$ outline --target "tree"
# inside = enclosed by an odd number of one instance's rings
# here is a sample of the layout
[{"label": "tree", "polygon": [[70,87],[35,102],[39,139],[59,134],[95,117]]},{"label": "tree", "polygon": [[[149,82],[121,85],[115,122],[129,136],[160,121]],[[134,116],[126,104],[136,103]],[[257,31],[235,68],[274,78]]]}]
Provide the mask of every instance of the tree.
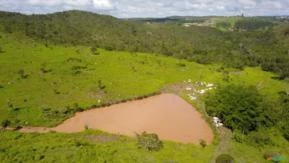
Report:
[{"label": "tree", "polygon": [[288,140],[289,142],[289,118],[288,120],[289,114],[289,93],[285,92],[280,92],[279,95],[279,101],[281,108],[281,112],[280,116],[281,114],[279,121],[281,124],[281,131],[283,134],[284,138]]},{"label": "tree", "polygon": [[244,133],[248,133],[250,131],[254,131],[261,127],[270,126],[274,124],[277,117],[275,117],[274,110],[270,109],[270,104],[266,101],[265,97],[262,96],[255,87],[251,86],[247,86],[237,85],[232,84],[218,88],[214,93],[209,94],[205,101],[206,105],[206,109],[209,114],[213,116],[218,116],[224,123],[228,127],[234,130],[239,130]]},{"label": "tree", "polygon": [[159,140],[158,135],[153,133],[151,134],[144,132],[141,134],[137,134],[138,147],[141,148],[143,148],[149,151],[156,151],[160,150],[163,146],[163,143]]}]

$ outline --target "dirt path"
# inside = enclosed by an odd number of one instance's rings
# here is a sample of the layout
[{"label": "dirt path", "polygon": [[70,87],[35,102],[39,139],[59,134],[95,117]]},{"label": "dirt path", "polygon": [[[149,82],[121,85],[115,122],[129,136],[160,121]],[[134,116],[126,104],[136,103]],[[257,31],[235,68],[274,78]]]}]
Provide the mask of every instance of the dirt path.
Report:
[{"label": "dirt path", "polygon": [[231,140],[233,135],[232,136],[232,131],[224,127],[219,127],[217,131],[218,131],[220,137],[220,141],[218,145],[215,149],[214,155],[211,161],[211,163],[215,163],[216,158],[221,154],[228,153],[229,153],[229,149]]},{"label": "dirt path", "polygon": [[144,131],[151,133],[156,133],[161,139],[174,141],[184,143],[198,143],[202,139],[209,143],[211,143],[213,139],[213,134],[211,129],[204,119],[202,119],[201,114],[194,109],[191,105],[177,95],[171,94],[163,94],[139,100],[113,105],[108,107],[89,110],[84,112],[78,113],[73,117],[65,121],[55,128],[24,128],[19,131],[24,132],[40,132],[42,133],[52,131],[63,132],[68,133],[85,131],[85,127],[92,129],[96,129],[116,134],[121,134],[131,136],[135,136],[135,133],[140,133]]}]

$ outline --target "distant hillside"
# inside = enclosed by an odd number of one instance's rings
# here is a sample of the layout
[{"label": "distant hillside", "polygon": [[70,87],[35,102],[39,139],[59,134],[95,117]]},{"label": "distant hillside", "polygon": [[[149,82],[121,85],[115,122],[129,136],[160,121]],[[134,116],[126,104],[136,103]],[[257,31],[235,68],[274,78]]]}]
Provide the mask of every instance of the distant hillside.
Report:
[{"label": "distant hillside", "polygon": [[47,44],[54,43],[59,44],[88,45],[100,47],[110,50],[122,50],[148,52],[160,53],[170,55],[183,56],[194,50],[201,51],[207,46],[214,51],[218,49],[221,50],[222,40],[225,39],[224,34],[214,29],[208,28],[202,28],[196,27],[188,29],[179,27],[178,25],[148,25],[141,23],[117,19],[113,17],[100,15],[87,12],[77,11],[67,11],[69,12],[64,12],[46,15],[33,15],[29,16],[11,13],[0,13],[0,24],[3,28],[4,31],[9,33],[18,32],[22,33],[30,37],[46,42]]},{"label": "distant hillside", "polygon": [[[51,44],[74,45],[87,45],[93,47],[98,47],[110,50],[120,50],[134,52],[147,52],[167,55],[190,60],[196,61],[200,63],[222,63],[226,66],[240,68],[246,65],[253,66],[262,66],[264,70],[277,72],[283,79],[289,75],[289,57],[288,52],[289,48],[287,36],[289,25],[284,22],[275,22],[275,19],[266,18],[256,19],[247,19],[239,23],[239,28],[247,30],[228,31],[224,31],[208,26],[197,26],[193,25],[185,27],[182,23],[143,23],[152,19],[140,19],[128,20],[118,19],[111,16],[100,15],[88,12],[78,11],[67,11],[46,15],[25,15],[14,13],[0,12],[0,30],[7,33],[14,33],[20,35],[25,35],[39,41],[43,42],[48,46]],[[210,17],[179,17],[175,16],[162,19],[155,19],[152,21],[195,21],[202,22]],[[220,19],[225,22],[225,28],[227,23],[232,23],[233,19],[230,17]],[[234,20],[234,25],[239,22]]]}]

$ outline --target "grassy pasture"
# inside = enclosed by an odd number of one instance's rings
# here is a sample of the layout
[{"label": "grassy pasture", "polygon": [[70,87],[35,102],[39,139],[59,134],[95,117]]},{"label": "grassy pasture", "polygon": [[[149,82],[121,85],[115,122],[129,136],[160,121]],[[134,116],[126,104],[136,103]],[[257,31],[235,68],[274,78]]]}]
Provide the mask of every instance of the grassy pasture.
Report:
[{"label": "grassy pasture", "polygon": [[119,52],[97,49],[97,56],[92,53],[89,47],[84,47],[44,46],[26,38],[20,39],[20,36],[8,35],[1,34],[0,44],[4,52],[0,54],[0,84],[2,87],[0,90],[0,121],[7,119],[16,125],[49,126],[54,126],[73,114],[74,112],[96,106],[150,94],[158,91],[169,83],[179,83],[189,79],[193,81],[204,81],[218,84],[229,82],[240,83],[259,86],[260,90],[268,95],[274,97],[278,91],[288,90],[289,86],[288,82],[283,82],[271,79],[274,74],[262,71],[258,68],[247,68],[243,71],[228,69],[222,69],[220,65],[202,65],[195,63],[163,56],[140,53]]},{"label": "grassy pasture", "polygon": [[207,146],[205,149],[198,145],[184,145],[171,142],[165,142],[162,150],[155,152],[150,152],[146,150],[137,148],[136,145],[137,144],[136,140],[127,137],[108,134],[96,131],[87,131],[83,133],[71,134],[47,133],[49,134],[24,134],[12,132],[4,132],[0,131],[1,136],[0,140],[6,142],[0,144],[0,156],[1,162],[56,162],[119,162],[123,163],[130,162],[193,162],[200,163],[209,162],[213,151],[213,145]]},{"label": "grassy pasture", "polygon": [[[229,82],[256,86],[263,94],[274,99],[279,91],[289,91],[289,83],[285,81],[273,80],[275,74],[262,71],[258,67],[241,70],[224,68],[220,65],[203,65],[183,60],[158,55],[139,53],[108,51],[100,49],[94,54],[89,47],[79,46],[73,47],[69,46],[43,45],[22,36],[10,35],[1,33],[0,45],[3,51],[0,55],[0,122],[4,120],[10,120],[13,125],[42,126],[55,126],[78,111],[105,104],[146,95],[159,91],[168,84],[179,83],[189,79],[193,82],[204,81],[216,84],[224,84]],[[52,133],[44,134],[25,134],[9,131],[0,131],[0,153],[0,161],[5,162],[54,162],[99,162],[125,162],[209,162],[215,154],[223,152],[228,153],[235,157],[237,162],[265,162],[262,156],[264,151],[273,149],[286,154],[288,143],[277,134],[271,133],[275,139],[277,146],[256,147],[228,140],[225,149],[218,151],[218,140],[205,148],[198,145],[180,144],[169,142],[164,142],[164,148],[157,152],[149,152],[136,148],[136,139],[113,135],[95,131],[87,131],[83,133],[69,134]]]}]

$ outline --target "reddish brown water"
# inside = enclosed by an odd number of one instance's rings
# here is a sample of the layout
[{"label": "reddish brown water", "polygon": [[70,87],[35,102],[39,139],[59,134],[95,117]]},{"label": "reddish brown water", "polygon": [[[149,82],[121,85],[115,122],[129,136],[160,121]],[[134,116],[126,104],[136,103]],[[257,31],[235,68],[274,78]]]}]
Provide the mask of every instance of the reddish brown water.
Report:
[{"label": "reddish brown water", "polygon": [[47,132],[52,130],[65,133],[80,132],[84,130],[86,126],[91,129],[97,129],[111,133],[131,136],[135,136],[135,134],[145,131],[149,133],[156,133],[161,139],[174,141],[184,143],[198,143],[202,139],[209,143],[213,141],[213,134],[211,129],[199,112],[198,112],[188,103],[177,95],[171,94],[163,94],[140,100],[132,101],[114,105],[107,107],[89,110],[84,112],[78,113],[73,117],[65,121],[57,127],[49,129],[45,128],[23,128],[21,132]]}]

